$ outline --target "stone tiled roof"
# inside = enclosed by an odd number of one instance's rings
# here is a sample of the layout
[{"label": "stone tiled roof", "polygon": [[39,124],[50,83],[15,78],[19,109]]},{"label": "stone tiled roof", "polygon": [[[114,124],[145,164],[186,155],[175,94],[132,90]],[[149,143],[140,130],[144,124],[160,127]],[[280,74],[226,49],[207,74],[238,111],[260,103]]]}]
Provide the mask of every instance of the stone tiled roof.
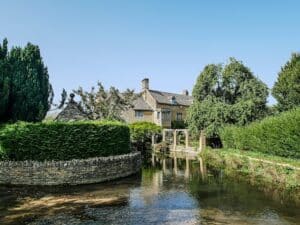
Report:
[{"label": "stone tiled roof", "polygon": [[153,110],[148,103],[146,103],[144,99],[142,99],[144,98],[140,96],[133,102],[134,108],[134,110],[142,110],[149,111],[153,111]]},{"label": "stone tiled roof", "polygon": [[66,107],[58,114],[55,120],[58,121],[68,122],[69,121],[77,121],[86,120],[88,119],[87,115],[83,112],[81,110],[78,104],[73,99],[68,102]]},{"label": "stone tiled roof", "polygon": [[173,104],[172,98],[174,98],[175,101],[173,102],[178,105],[189,106],[192,104],[193,100],[192,96],[185,95],[172,93],[165,92],[153,90],[149,90],[150,93],[157,102],[163,104]]}]

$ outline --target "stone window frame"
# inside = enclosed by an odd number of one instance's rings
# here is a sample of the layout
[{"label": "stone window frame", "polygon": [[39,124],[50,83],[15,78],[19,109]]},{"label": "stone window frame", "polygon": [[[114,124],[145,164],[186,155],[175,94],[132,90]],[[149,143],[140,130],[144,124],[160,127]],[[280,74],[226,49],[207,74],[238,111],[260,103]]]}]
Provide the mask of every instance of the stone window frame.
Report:
[{"label": "stone window frame", "polygon": [[144,118],[144,111],[140,110],[135,110],[135,118]]},{"label": "stone window frame", "polygon": [[176,120],[179,121],[183,121],[183,113],[181,112],[177,112],[176,116]]}]

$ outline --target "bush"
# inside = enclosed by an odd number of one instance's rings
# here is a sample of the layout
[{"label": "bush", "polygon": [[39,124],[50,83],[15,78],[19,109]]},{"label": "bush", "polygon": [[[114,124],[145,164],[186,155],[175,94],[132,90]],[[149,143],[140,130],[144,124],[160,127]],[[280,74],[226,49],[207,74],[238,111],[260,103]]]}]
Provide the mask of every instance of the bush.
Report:
[{"label": "bush", "polygon": [[149,122],[136,122],[129,125],[131,137],[132,141],[143,141],[150,138],[151,140],[151,136],[154,134],[155,134],[161,133],[161,127],[153,123]]},{"label": "bush", "polygon": [[149,122],[136,122],[129,125],[130,131],[131,139],[134,145],[137,149],[142,151],[143,149],[147,148],[146,144],[152,141],[151,140],[152,135],[161,133],[161,127],[153,123]]},{"label": "bush", "polygon": [[276,116],[269,117],[259,122],[253,123],[245,127],[237,127],[233,126],[229,127],[225,127],[221,133],[221,139],[223,144],[225,148],[233,148],[243,150],[248,150],[260,152],[284,157],[295,158],[300,158],[300,108],[293,110],[280,114]]},{"label": "bush", "polygon": [[185,121],[171,121],[171,125],[172,129],[186,129],[187,127],[187,123],[186,125]]},{"label": "bush", "polygon": [[130,152],[130,135],[128,126],[122,124],[117,122],[74,122],[70,123],[62,122],[50,122],[48,123],[18,123],[4,126],[0,131],[0,158],[7,160],[36,160],[40,161],[49,160],[62,160],[81,159],[93,157],[108,156],[112,155],[125,154]]}]

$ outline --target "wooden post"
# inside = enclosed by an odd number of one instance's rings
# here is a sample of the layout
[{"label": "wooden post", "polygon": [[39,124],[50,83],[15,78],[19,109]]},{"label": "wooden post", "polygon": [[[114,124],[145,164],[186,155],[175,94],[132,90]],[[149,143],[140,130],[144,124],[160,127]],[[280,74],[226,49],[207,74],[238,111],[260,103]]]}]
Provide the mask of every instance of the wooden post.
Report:
[{"label": "wooden post", "polygon": [[201,130],[199,142],[199,150],[200,152],[204,150],[206,146],[206,138],[204,130]]}]

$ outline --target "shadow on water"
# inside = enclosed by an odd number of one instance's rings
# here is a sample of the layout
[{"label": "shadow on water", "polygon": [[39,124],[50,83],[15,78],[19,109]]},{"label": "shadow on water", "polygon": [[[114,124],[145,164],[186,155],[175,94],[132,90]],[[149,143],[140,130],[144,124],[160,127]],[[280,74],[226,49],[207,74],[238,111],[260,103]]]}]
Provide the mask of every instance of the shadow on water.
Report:
[{"label": "shadow on water", "polygon": [[95,224],[226,224],[300,224],[300,209],[287,202],[277,202],[261,191],[240,180],[233,180],[225,177],[222,171],[212,171],[207,169],[202,159],[182,154],[160,155],[151,154],[144,162],[144,167],[140,174],[116,181],[91,185],[56,187],[32,187],[0,186],[0,224],[8,225],[21,224],[39,225],[62,224],[78,224],[82,225]]}]

